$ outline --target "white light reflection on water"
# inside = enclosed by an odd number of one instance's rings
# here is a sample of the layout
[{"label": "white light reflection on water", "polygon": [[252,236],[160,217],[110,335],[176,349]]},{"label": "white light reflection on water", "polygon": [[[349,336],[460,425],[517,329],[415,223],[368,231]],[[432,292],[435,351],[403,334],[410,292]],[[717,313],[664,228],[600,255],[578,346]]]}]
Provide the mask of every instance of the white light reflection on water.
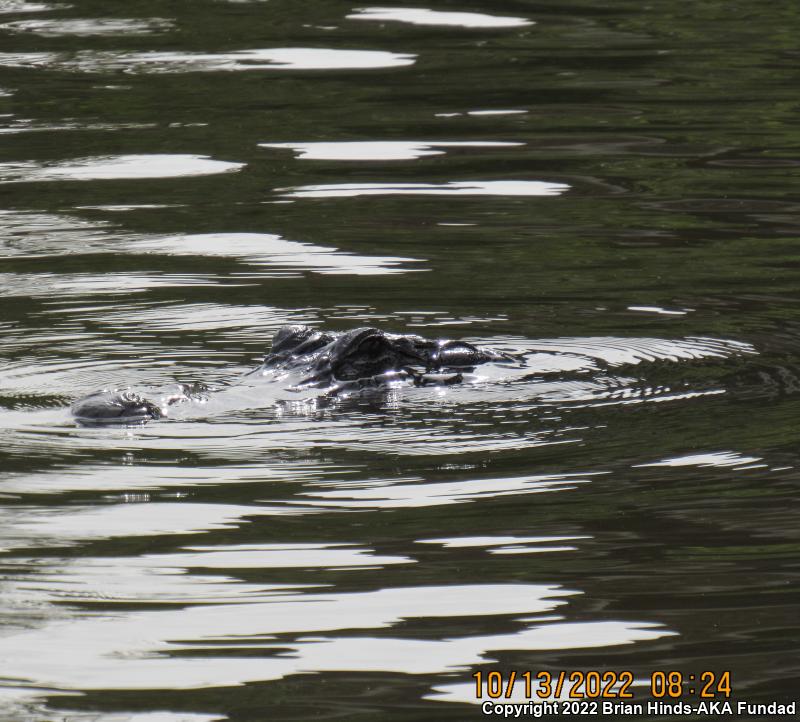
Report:
[{"label": "white light reflection on water", "polygon": [[74,206],[78,210],[94,210],[115,213],[121,213],[138,210],[147,210],[171,208],[179,208],[186,207],[186,204],[174,203],[149,203],[145,204],[114,204],[92,205],[86,205]]},{"label": "white light reflection on water", "polygon": [[511,544],[516,545],[528,543],[567,541],[592,538],[587,536],[549,537],[536,536],[530,537],[504,536],[485,536],[483,537],[464,537],[421,539],[415,543],[434,544],[441,545],[446,548],[459,548],[505,546]]},{"label": "white light reflection on water", "polygon": [[483,110],[472,110],[464,113],[460,112],[443,112],[435,113],[434,116],[437,117],[448,118],[465,116],[492,116],[515,115],[527,114],[529,111],[522,109],[485,109]]},{"label": "white light reflection on water", "polygon": [[31,68],[44,67],[62,71],[97,73],[122,72],[151,74],[198,72],[271,70],[319,70],[378,69],[409,66],[415,62],[416,55],[372,50],[353,50],[318,48],[270,48],[266,49],[237,50],[225,53],[196,53],[176,51],[125,52],[121,51],[81,51],[70,55],[54,53],[0,53],[0,66]]},{"label": "white light reflection on water", "polygon": [[450,195],[477,196],[554,196],[562,194],[571,187],[567,184],[538,181],[514,180],[497,180],[493,181],[453,181],[441,184],[423,183],[349,183],[300,186],[293,188],[278,188],[277,191],[288,197],[309,198],[351,197],[375,195]]},{"label": "white light reflection on water", "polygon": [[[356,509],[422,508],[462,503],[513,495],[542,493],[571,490],[590,482],[591,478],[605,472],[573,473],[567,476],[555,475],[526,476],[503,478],[469,479],[447,482],[415,483],[388,481],[361,486],[356,483],[329,482],[316,484],[314,489],[307,489],[296,494],[296,500],[288,500],[288,504],[297,504],[302,506]],[[332,486],[337,488],[326,490],[324,486]]]},{"label": "white light reflection on water", "polygon": [[101,156],[73,159],[56,163],[43,164],[31,161],[0,163],[0,183],[5,183],[72,180],[79,181],[121,179],[132,179],[175,178],[237,172],[247,164],[214,160],[207,156],[168,154],[142,154],[136,155]]},{"label": "white light reflection on water", "polygon": [[[0,274],[0,283],[3,288],[3,296],[16,297],[47,297],[95,295],[127,295],[133,293],[142,293],[155,288],[212,286],[219,285],[222,281],[217,274],[200,275],[188,274],[109,273],[97,274],[86,273],[56,274],[50,273]],[[236,282],[225,281],[225,285],[238,286],[247,286],[246,281]]]},{"label": "white light reflection on water", "polygon": [[461,548],[484,547],[489,554],[509,554],[542,553],[570,551],[575,551],[577,547],[570,545],[547,546],[547,544],[557,544],[561,542],[582,540],[593,538],[588,536],[540,537],[491,536],[485,537],[461,537],[417,540],[416,543],[433,544],[439,544],[445,548]]},{"label": "white light reflection on water", "polygon": [[[277,462],[245,466],[227,465],[223,470],[204,467],[198,464],[192,466],[168,465],[160,466],[148,464],[146,475],[136,463],[136,451],[145,446],[134,434],[123,432],[111,438],[106,432],[95,437],[73,437],[77,449],[96,447],[98,443],[116,448],[123,452],[127,448],[131,449],[130,463],[110,466],[101,464],[83,464],[78,474],[40,472],[8,474],[3,477],[2,492],[12,494],[53,494],[73,491],[116,492],[124,489],[126,494],[145,494],[158,490],[190,490],[226,482],[240,484],[289,483],[303,484],[341,471],[337,466],[318,458],[307,462],[281,459]],[[251,508],[246,506],[247,513],[257,516],[272,513],[268,507],[259,506]],[[233,507],[223,505],[217,510],[223,521],[230,520]],[[207,451],[212,456],[217,449],[211,444]],[[101,514],[100,509],[113,509],[110,505],[98,507],[97,515]],[[141,508],[138,513],[148,515],[148,508]],[[140,528],[147,530],[149,525],[143,524]],[[81,514],[82,506],[75,511]]]},{"label": "white light reflection on water", "polygon": [[[84,309],[84,317],[99,325],[118,330],[146,331],[152,333],[183,331],[191,331],[203,334],[211,342],[226,344],[230,342],[257,342],[266,349],[273,334],[283,325],[301,323],[319,326],[319,319],[313,311],[300,309],[294,311],[255,303],[251,305],[200,303],[182,303],[145,302],[122,308],[112,305]],[[51,311],[52,315],[64,315],[73,309],[58,308]]]},{"label": "white light reflection on water", "polygon": [[529,26],[535,24],[532,20],[520,17],[498,16],[481,13],[469,12],[454,12],[440,11],[423,8],[395,7],[368,7],[357,9],[354,13],[347,15],[347,19],[360,20],[400,22],[416,25],[443,26],[469,28],[508,28]]},{"label": "white light reflection on water", "polygon": [[[51,558],[24,559],[4,559],[3,564],[10,573],[0,584],[3,596],[1,613],[33,605],[48,609],[48,618],[69,618],[73,615],[69,608],[48,606],[53,602],[75,604],[104,600],[109,603],[182,604],[244,604],[267,601],[277,596],[327,586],[323,584],[271,583],[249,583],[216,570],[212,573],[189,572],[189,559],[182,559],[179,554],[172,554],[170,560],[153,554],[137,557],[115,556],[111,558],[83,556],[78,559],[63,559],[54,564]],[[365,565],[349,567],[356,570],[370,568]]]},{"label": "white light reflection on water", "polygon": [[108,229],[113,227],[105,221],[92,221],[72,216],[21,211],[0,210],[0,250],[4,257],[25,256],[29,257],[59,255],[78,252],[82,249],[91,252],[121,239],[119,235],[114,236]]},{"label": "white light reflection on water", "polygon": [[[0,249],[4,254],[19,258],[49,257],[54,254],[62,255],[89,254],[189,256],[209,258],[230,258],[262,270],[249,275],[281,277],[298,276],[305,272],[333,275],[382,275],[427,270],[406,265],[423,259],[398,256],[363,255],[325,246],[285,239],[278,235],[266,233],[212,233],[165,236],[144,236],[126,231],[108,222],[48,214],[0,210]],[[134,207],[141,209],[164,207],[154,204]],[[131,210],[132,206],[118,206],[113,210]],[[190,307],[185,310],[196,318],[198,313]],[[209,304],[200,306],[212,312]],[[228,306],[219,309],[227,312]],[[34,289],[40,285],[35,281]]]},{"label": "white light reflection on water", "polygon": [[288,583],[255,583],[242,581],[234,576],[235,570],[254,569],[313,570],[326,569],[338,571],[367,572],[393,565],[417,563],[408,556],[380,555],[367,547],[351,543],[322,544],[304,543],[221,547],[193,547],[184,552],[135,556],[116,556],[112,558],[85,556],[75,559],[33,559],[17,558],[4,560],[4,565],[11,573],[0,584],[3,594],[1,613],[33,604],[48,609],[48,619],[72,618],[72,610],[62,607],[49,608],[50,603],[90,603],[101,599],[108,603],[177,604],[219,604],[242,605],[265,602],[312,589],[325,588],[328,584]]},{"label": "white light reflection on water", "polygon": [[349,543],[323,544],[317,543],[283,543],[276,544],[242,545],[207,547],[186,547],[184,551],[174,554],[148,555],[148,563],[162,564],[169,567],[234,569],[315,568],[357,569],[381,567],[389,565],[413,563],[417,561],[406,556],[376,555],[373,550]]},{"label": "white light reflection on water", "polygon": [[0,126],[0,135],[7,135],[25,133],[47,133],[55,131],[85,131],[90,130],[113,131],[157,128],[157,124],[153,123],[88,123],[72,120],[66,120],[56,123],[44,123],[26,119],[15,118],[8,121]]},{"label": "white light reflection on water", "polygon": [[657,306],[635,306],[628,306],[626,310],[648,313],[654,313],[659,315],[676,316],[683,316],[695,309],[688,309],[690,308],[682,309],[668,309]]},{"label": "white light reflection on water", "polygon": [[726,468],[748,466],[764,460],[760,457],[747,456],[731,451],[710,451],[702,453],[694,453],[682,456],[672,457],[659,461],[636,465],[638,467],[680,467],[689,466]]},{"label": "white light reflection on water", "polygon": [[26,0],[0,0],[0,14],[6,14],[32,12],[44,12],[53,10],[68,9],[71,5],[63,3],[49,3],[29,2]]},{"label": "white light reflection on water", "polygon": [[72,36],[78,37],[128,35],[143,35],[164,32],[172,28],[173,21],[162,18],[84,18],[82,19],[47,19],[21,20],[0,24],[0,31],[6,31],[20,33],[29,33],[45,37]]},{"label": "white light reflection on water", "polygon": [[62,702],[58,705],[57,711],[46,706],[45,700],[52,698],[81,697],[81,693],[73,693],[38,687],[29,688],[23,687],[0,687],[0,705],[3,711],[2,722],[43,721],[57,719],[64,722],[224,722],[229,719],[228,715],[163,711],[143,712],[103,712],[95,710],[89,712],[70,709]]},{"label": "white light reflection on water", "polygon": [[[573,649],[623,645],[673,634],[659,624],[621,621],[536,623],[518,618],[553,612],[578,592],[544,584],[488,584],[394,588],[348,593],[285,593],[263,602],[193,606],[177,610],[115,611],[113,615],[84,613],[78,618],[40,618],[38,628],[15,630],[0,638],[0,674],[65,689],[181,689],[279,679],[296,674],[331,671],[392,672],[411,674],[442,673],[490,661],[489,650]],[[508,632],[437,639],[419,639],[397,636],[336,636],[339,630],[392,629],[415,619],[501,616],[518,616],[505,622]],[[265,654],[233,657],[230,651],[261,650]],[[268,655],[269,650],[288,650],[291,654]],[[179,654],[192,650],[191,657]]]},{"label": "white light reflection on water", "polygon": [[79,693],[41,687],[18,687],[0,686],[0,706],[2,710],[1,722],[11,722],[55,720],[66,722],[223,722],[229,719],[226,715],[191,712],[175,712],[163,710],[144,712],[103,712],[95,710],[89,712],[67,709],[64,702],[59,703],[57,711],[46,706],[44,702],[49,698],[80,697]]},{"label": "white light reflection on water", "polygon": [[527,114],[529,111],[522,109],[486,109],[482,110],[472,110],[467,112],[467,115],[472,116],[491,116],[510,115]]},{"label": "white light reflection on water", "polygon": [[235,528],[243,524],[243,517],[305,513],[301,510],[290,510],[262,505],[209,504],[182,502],[140,503],[60,507],[22,506],[0,509],[2,528],[0,532],[0,551],[39,546],[71,546],[83,541],[124,537],[196,534],[212,530]]},{"label": "white light reflection on water", "polygon": [[259,147],[281,149],[285,148],[295,150],[299,159],[314,160],[368,161],[391,161],[412,160],[427,156],[441,155],[446,152],[440,148],[496,148],[521,146],[526,144],[519,142],[484,141],[341,141],[339,142],[314,142],[260,143]]},{"label": "white light reflection on water", "polygon": [[381,275],[421,270],[400,266],[420,259],[395,256],[365,256],[341,251],[335,248],[287,240],[277,235],[256,233],[210,233],[206,234],[185,235],[146,239],[128,244],[127,252],[210,257],[227,257],[239,259],[251,265],[312,271],[322,274],[349,275]]}]

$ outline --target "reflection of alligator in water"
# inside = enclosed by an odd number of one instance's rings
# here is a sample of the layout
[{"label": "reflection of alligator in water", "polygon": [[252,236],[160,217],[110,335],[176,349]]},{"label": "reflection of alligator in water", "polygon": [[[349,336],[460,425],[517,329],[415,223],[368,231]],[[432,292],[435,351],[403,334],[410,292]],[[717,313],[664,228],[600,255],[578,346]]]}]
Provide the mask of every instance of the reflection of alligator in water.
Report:
[{"label": "reflection of alligator in water", "polygon": [[[271,349],[260,366],[247,375],[268,377],[292,390],[319,389],[332,396],[345,391],[405,384],[422,385],[450,385],[462,382],[465,374],[481,364],[489,362],[514,362],[515,357],[484,347],[479,347],[463,341],[429,340],[419,336],[388,334],[370,326],[341,333],[324,332],[304,325],[283,326],[274,336]],[[165,416],[167,407],[177,403],[199,399],[198,390],[181,384],[174,393],[165,397],[161,406],[129,390],[104,390],[89,395],[75,402],[71,408],[72,413],[80,422],[118,424],[143,422]]]}]

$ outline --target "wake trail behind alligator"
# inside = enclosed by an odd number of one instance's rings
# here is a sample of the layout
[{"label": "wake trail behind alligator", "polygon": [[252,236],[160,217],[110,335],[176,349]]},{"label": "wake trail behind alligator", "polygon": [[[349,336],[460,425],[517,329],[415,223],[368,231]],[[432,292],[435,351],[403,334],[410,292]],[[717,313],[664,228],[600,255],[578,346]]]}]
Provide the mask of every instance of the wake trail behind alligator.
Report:
[{"label": "wake trail behind alligator", "polygon": [[514,362],[487,362],[462,375],[462,383],[418,387],[399,381],[385,387],[347,391],[333,400],[315,388],[287,389],[290,374],[281,370],[269,370],[263,375],[247,374],[227,386],[204,395],[202,401],[178,405],[170,410],[170,416],[180,420],[225,418],[230,420],[239,414],[261,409],[272,416],[315,414],[324,409],[351,409],[365,403],[373,409],[407,403],[411,406],[514,402],[550,405],[565,403],[629,403],[688,398],[725,392],[719,388],[675,388],[662,384],[648,384],[646,366],[657,362],[682,363],[708,360],[715,361],[756,354],[754,347],[746,343],[713,338],[691,337],[676,340],[648,338],[589,337],[534,340],[511,338],[501,340],[471,339],[475,343],[492,347],[515,357]]}]

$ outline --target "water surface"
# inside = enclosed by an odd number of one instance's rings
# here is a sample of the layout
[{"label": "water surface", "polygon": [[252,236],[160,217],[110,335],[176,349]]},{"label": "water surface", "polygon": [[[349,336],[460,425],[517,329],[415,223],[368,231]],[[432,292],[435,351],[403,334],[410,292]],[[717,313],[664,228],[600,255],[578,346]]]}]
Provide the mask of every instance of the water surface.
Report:
[{"label": "water surface", "polygon": [[[0,0],[0,496],[0,719],[12,721],[189,722],[325,719],[462,720],[482,717],[472,675],[477,671],[632,670],[636,701],[651,699],[645,682],[653,670],[732,671],[734,700],[795,701],[798,682],[798,376],[800,198],[797,181],[797,6],[780,0],[763,10],[706,0],[694,4],[488,1],[360,6],[334,0],[128,2],[118,9],[94,0],[47,3]],[[243,375],[258,363],[275,331],[288,322],[341,330],[365,325],[491,345],[523,359],[512,367],[488,367],[462,386],[393,389],[325,403]],[[161,391],[181,381],[221,390],[157,423],[127,428],[80,428],[67,412],[71,400],[105,386]]]}]

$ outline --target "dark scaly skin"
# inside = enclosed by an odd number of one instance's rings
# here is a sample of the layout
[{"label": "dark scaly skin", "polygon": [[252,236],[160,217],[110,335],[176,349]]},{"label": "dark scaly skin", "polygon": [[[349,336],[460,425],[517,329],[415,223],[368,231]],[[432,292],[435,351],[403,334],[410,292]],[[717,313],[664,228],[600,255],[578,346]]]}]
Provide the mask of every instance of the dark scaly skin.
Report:
[{"label": "dark scaly skin", "polygon": [[[281,373],[297,380],[290,384],[289,389],[315,388],[324,389],[330,395],[351,390],[381,387],[397,381],[410,381],[417,385],[449,385],[462,382],[463,373],[483,363],[514,361],[509,355],[461,341],[440,340],[432,341],[416,335],[389,334],[371,326],[340,333],[326,332],[302,325],[283,326],[274,335],[270,352],[266,355],[262,364],[248,375],[271,375]],[[167,405],[192,400],[193,390],[181,385],[178,392],[166,398],[162,407],[128,390],[106,390],[94,393],[75,402],[70,411],[83,424],[136,424],[165,416]]]}]

